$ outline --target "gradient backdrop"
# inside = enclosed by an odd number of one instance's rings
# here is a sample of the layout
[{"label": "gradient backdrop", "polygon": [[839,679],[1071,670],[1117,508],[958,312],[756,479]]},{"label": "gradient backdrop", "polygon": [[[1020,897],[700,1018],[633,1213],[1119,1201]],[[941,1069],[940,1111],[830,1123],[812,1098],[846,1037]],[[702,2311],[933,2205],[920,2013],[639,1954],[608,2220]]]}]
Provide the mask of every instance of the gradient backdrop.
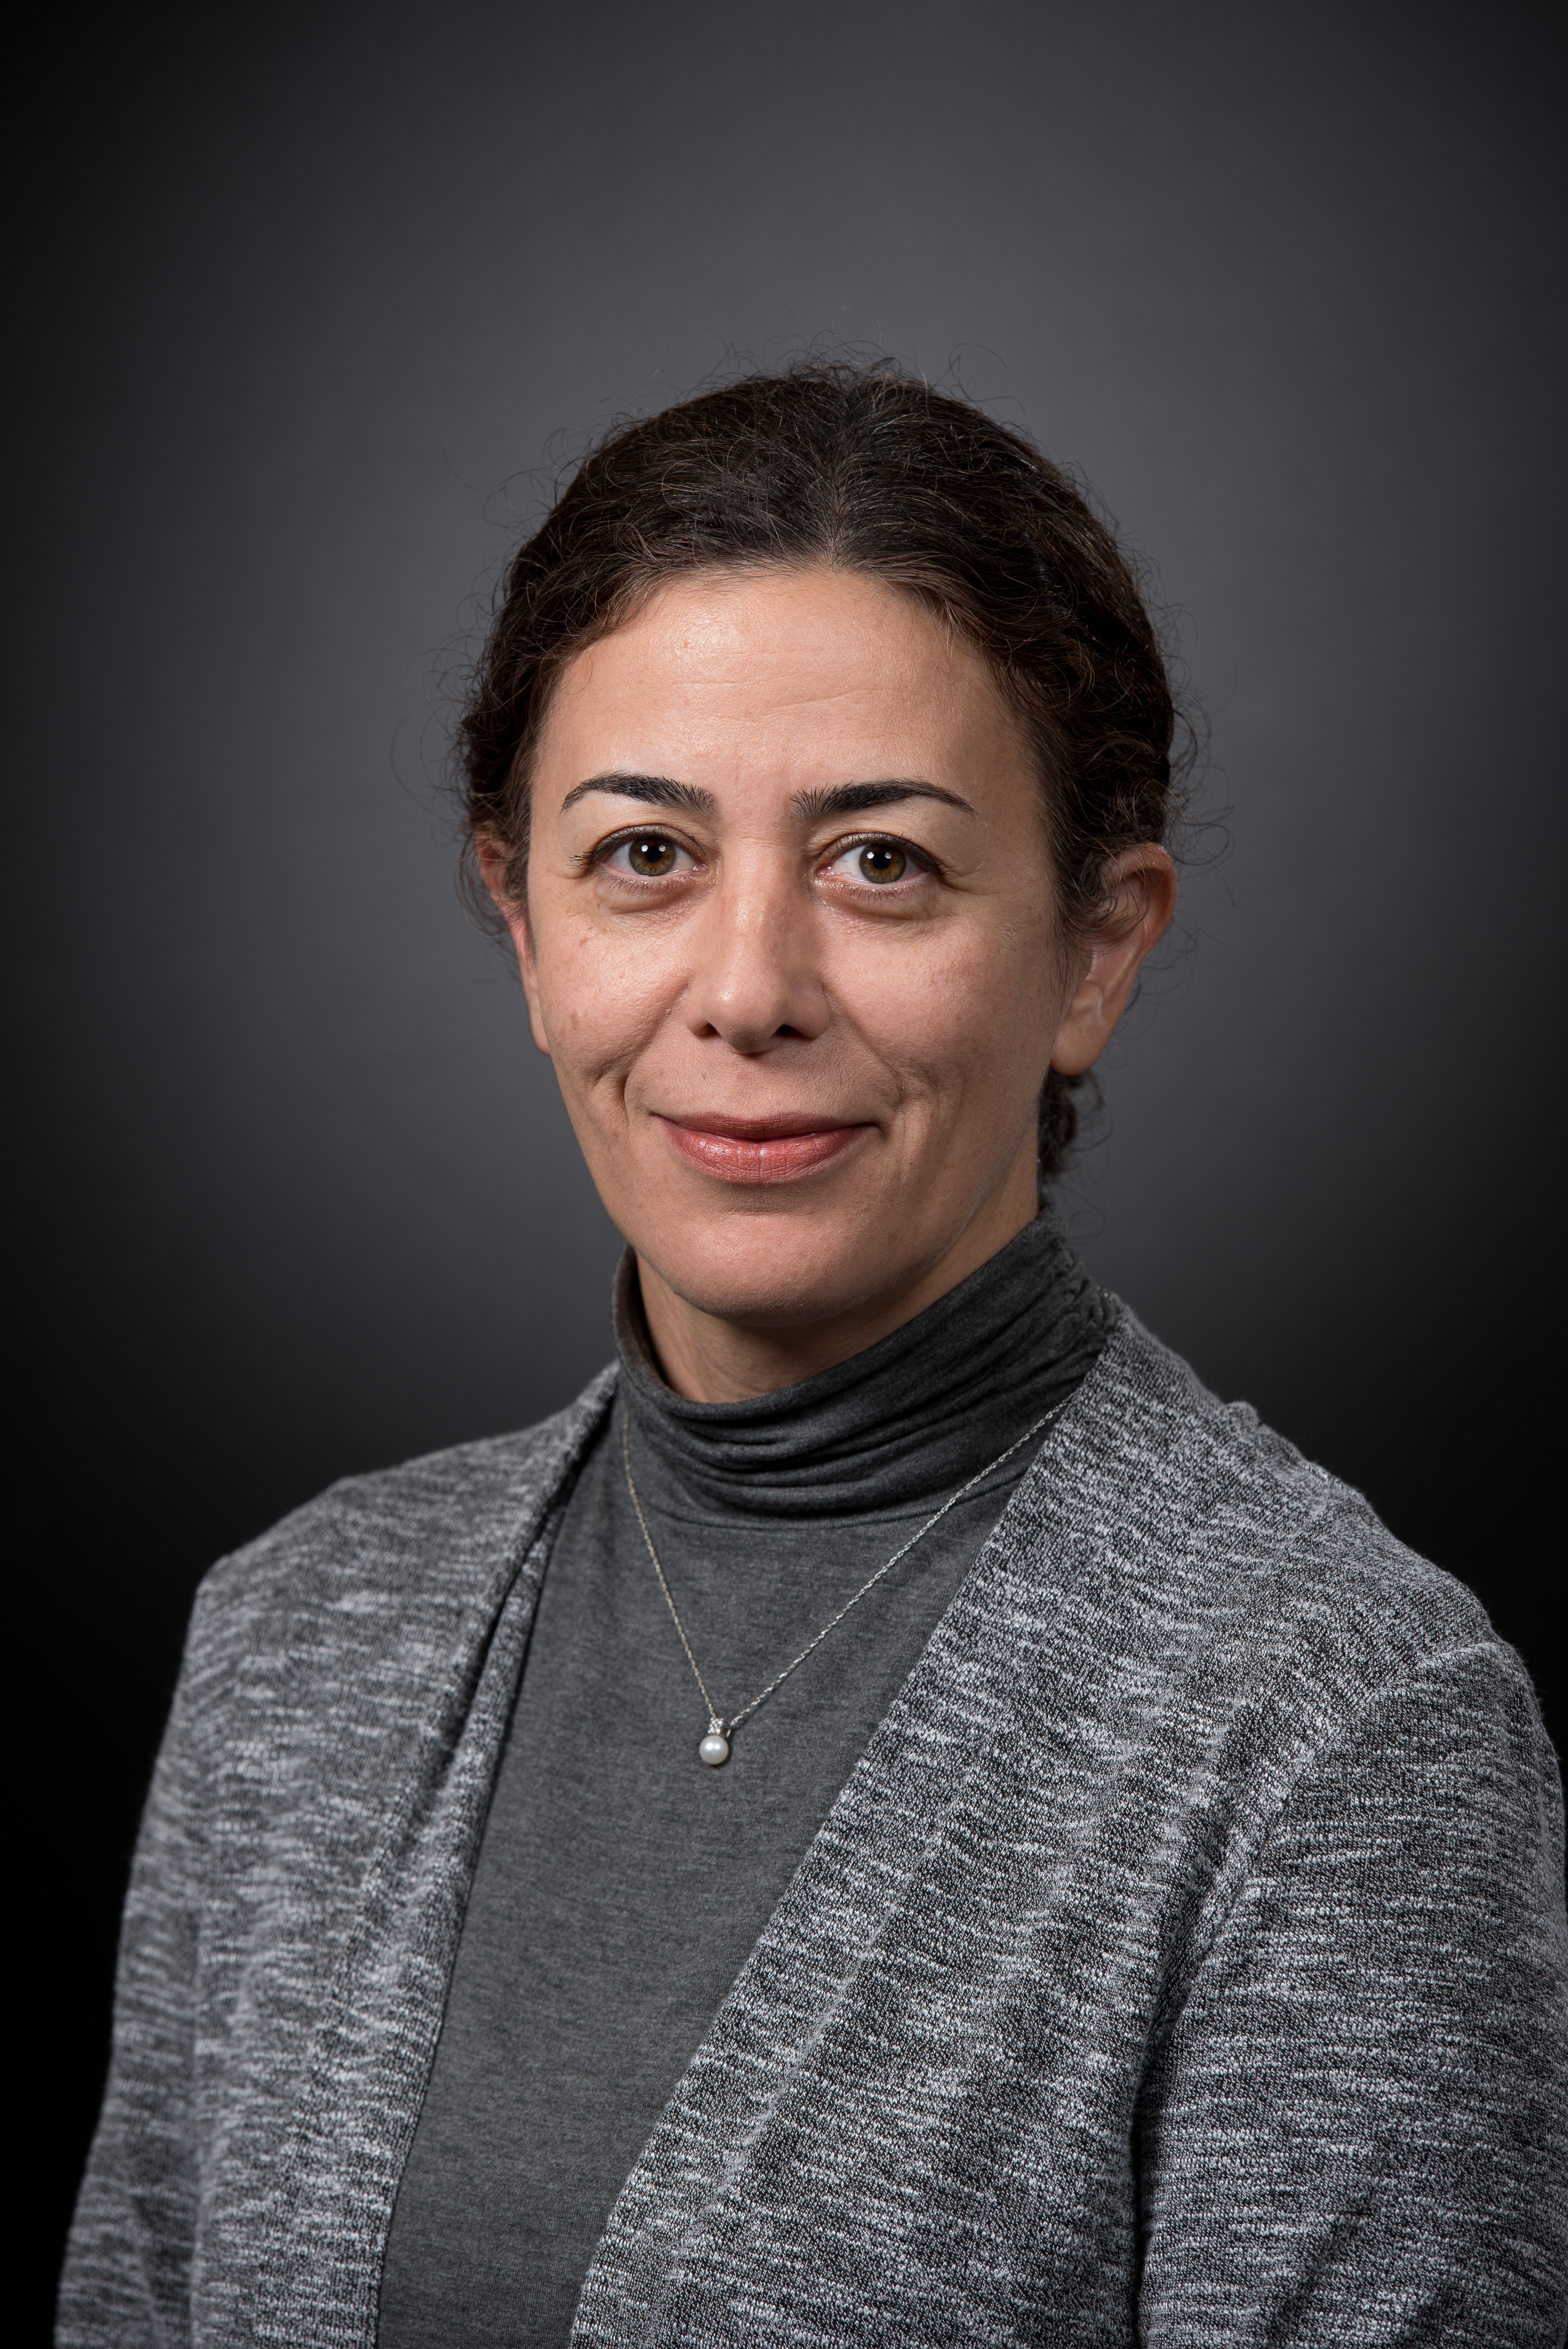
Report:
[{"label": "gradient backdrop", "polygon": [[586,431],[692,388],[732,354],[786,357],[822,334],[892,353],[971,391],[1082,469],[1157,573],[1213,744],[1185,936],[1110,1059],[1106,1125],[1065,1200],[1093,1266],[1211,1380],[1365,1488],[1398,1533],[1470,1581],[1531,1661],[1563,1735],[1561,1658],[1550,1642],[1561,1543],[1540,1391],[1560,850],[1562,353],[1551,150],[1561,124],[1546,12],[1512,6],[922,5],[489,6],[274,8],[77,20],[35,88],[38,147],[21,242],[43,256],[43,291],[22,367],[40,398],[12,458],[36,533],[19,567],[17,728],[25,1050],[42,1040],[46,1095],[19,1154],[46,1175],[22,1254],[43,1295],[30,1371],[56,1404],[54,1447],[25,1455],[29,1670],[48,1702],[28,1813],[52,1803],[37,1876],[52,2228],[64,2217],[98,2090],[122,1874],[193,1588],[207,1563],[339,1474],[535,1418],[566,1401],[608,1351],[605,1294],[615,1249],[504,968],[459,915],[438,785],[449,678],[500,554]]}]

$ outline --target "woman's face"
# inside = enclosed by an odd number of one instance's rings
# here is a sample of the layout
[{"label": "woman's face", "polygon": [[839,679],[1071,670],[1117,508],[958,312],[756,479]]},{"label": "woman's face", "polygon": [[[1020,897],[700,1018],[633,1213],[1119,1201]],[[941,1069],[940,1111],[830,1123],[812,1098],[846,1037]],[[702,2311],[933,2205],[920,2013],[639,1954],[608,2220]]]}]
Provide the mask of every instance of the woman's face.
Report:
[{"label": "woman's face", "polygon": [[982,661],[910,598],[861,574],[812,569],[739,574],[706,572],[663,589],[634,619],[577,657],[561,679],[536,758],[527,908],[509,907],[537,1042],[552,1058],[574,1128],[609,1214],[636,1252],[660,1355],[680,1354],[670,1316],[768,1331],[828,1330],[827,1360],[855,1350],[965,1277],[1035,1214],[1037,1099],[1092,955],[1063,951],[1039,792],[1021,737]]}]

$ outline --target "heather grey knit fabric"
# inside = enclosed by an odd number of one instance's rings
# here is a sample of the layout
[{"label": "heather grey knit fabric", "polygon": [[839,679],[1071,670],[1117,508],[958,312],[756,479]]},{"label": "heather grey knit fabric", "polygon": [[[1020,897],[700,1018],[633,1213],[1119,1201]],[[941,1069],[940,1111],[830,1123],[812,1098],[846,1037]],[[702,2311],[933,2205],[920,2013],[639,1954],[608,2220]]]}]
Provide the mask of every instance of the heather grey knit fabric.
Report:
[{"label": "heather grey knit fabric", "polygon": [[[1560,1784],[1524,1672],[1467,1593],[1396,1544],[1360,1500],[1191,1377],[1125,1314],[851,1776],[619,2195],[583,2288],[573,2339],[582,2344],[1557,2344],[1568,2310],[1568,2027]],[[72,2238],[61,2344],[372,2344],[386,2231],[430,2066],[466,1892],[552,1527],[611,1386],[607,1378],[545,1427],[340,1486],[209,1577],[200,1599],[128,1903],[112,2078]]]}]

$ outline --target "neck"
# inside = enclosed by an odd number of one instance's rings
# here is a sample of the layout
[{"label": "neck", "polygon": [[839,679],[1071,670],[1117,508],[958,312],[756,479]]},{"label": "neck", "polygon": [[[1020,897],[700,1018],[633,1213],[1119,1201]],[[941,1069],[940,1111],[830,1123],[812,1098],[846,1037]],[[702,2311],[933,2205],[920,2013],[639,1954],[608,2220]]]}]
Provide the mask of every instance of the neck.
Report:
[{"label": "neck", "polygon": [[639,1254],[637,1261],[644,1311],[659,1371],[675,1392],[691,1402],[719,1402],[745,1401],[797,1384],[861,1352],[917,1316],[1009,1244],[1037,1213],[1037,1185],[1031,1164],[1026,1186],[1012,1183],[992,1205],[992,1212],[975,1216],[935,1263],[913,1271],[895,1288],[812,1319],[789,1323],[752,1323],[701,1310],[678,1294]]}]

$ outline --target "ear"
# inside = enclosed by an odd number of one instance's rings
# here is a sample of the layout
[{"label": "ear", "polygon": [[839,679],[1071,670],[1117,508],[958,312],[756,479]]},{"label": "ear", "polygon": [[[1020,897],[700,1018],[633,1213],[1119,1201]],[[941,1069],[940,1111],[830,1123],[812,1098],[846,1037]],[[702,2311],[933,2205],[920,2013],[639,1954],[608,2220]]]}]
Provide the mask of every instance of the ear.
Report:
[{"label": "ear", "polygon": [[1177,873],[1168,852],[1154,843],[1142,843],[1110,861],[1105,874],[1108,912],[1086,941],[1087,961],[1058,1030],[1050,1064],[1067,1076],[1084,1073],[1098,1061],[1125,1009],[1141,966],[1171,924],[1178,893]]},{"label": "ear", "polygon": [[511,938],[530,1015],[531,1030],[538,1050],[549,1056],[550,1047],[542,1020],[537,968],[525,895],[513,896],[508,884],[509,855],[499,835],[488,827],[477,835],[476,853],[481,880]]}]

